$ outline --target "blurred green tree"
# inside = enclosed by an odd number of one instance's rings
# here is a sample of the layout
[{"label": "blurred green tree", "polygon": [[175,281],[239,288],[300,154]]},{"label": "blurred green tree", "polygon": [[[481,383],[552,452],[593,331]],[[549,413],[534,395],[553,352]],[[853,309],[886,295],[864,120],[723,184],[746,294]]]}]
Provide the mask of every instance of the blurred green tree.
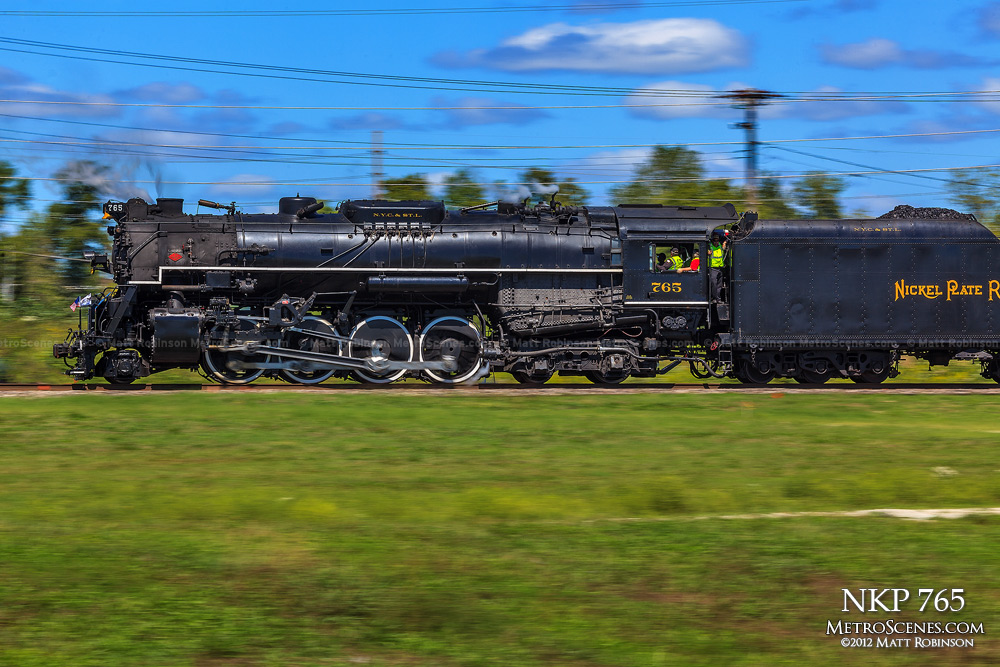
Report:
[{"label": "blurred green tree", "polygon": [[1000,233],[1000,176],[1000,172],[993,170],[980,170],[970,169],[955,172],[949,181],[947,187],[949,195],[949,200],[963,212],[974,214],[980,222],[989,227],[996,233]]},{"label": "blurred green tree", "polygon": [[394,201],[427,200],[432,199],[429,184],[425,176],[417,172],[397,179],[387,179],[381,182],[386,199]]},{"label": "blurred green tree", "polygon": [[616,203],[640,204],[645,203],[679,206],[700,206],[719,205],[730,202],[743,209],[745,198],[742,189],[734,185],[727,179],[710,179],[706,177],[701,157],[697,152],[683,147],[665,146],[655,146],[648,160],[637,167],[632,181],[611,190],[611,195]]},{"label": "blurred green tree", "polygon": [[445,180],[445,201],[448,206],[459,207],[473,206],[478,204],[485,203],[485,197],[483,189],[478,183],[472,172],[466,169],[462,169],[448,176]]},{"label": "blurred green tree", "polygon": [[758,182],[757,198],[758,202],[756,209],[760,218],[765,219],[795,219],[800,217],[800,213],[793,208],[787,201],[786,194],[780,180],[772,177],[765,177]]},{"label": "blurred green tree", "polygon": [[107,186],[110,176],[108,167],[89,161],[75,161],[68,164],[55,174],[55,178],[63,182],[63,200],[50,205],[41,226],[46,235],[47,252],[68,258],[59,268],[62,285],[83,285],[90,273],[90,267],[85,263],[71,260],[81,259],[84,251],[91,250],[100,252],[106,250],[108,239],[100,213],[102,209],[102,200],[108,195]]},{"label": "blurred green tree", "polygon": [[8,226],[5,221],[8,212],[15,207],[24,210],[29,209],[31,200],[30,183],[27,179],[17,178],[15,168],[8,162],[0,161],[0,254],[0,301],[9,302],[13,300],[16,281],[16,268],[17,260],[13,240],[16,235],[17,225]]},{"label": "blurred green tree", "polygon": [[843,214],[839,199],[845,187],[845,183],[842,179],[817,172],[812,172],[796,181],[792,189],[792,197],[796,205],[804,210],[804,217],[820,219],[840,219]]},{"label": "blurred green tree", "polygon": [[0,161],[0,221],[4,218],[12,207],[27,209],[30,205],[31,196],[30,183],[27,179],[17,177],[15,168],[8,162]]}]

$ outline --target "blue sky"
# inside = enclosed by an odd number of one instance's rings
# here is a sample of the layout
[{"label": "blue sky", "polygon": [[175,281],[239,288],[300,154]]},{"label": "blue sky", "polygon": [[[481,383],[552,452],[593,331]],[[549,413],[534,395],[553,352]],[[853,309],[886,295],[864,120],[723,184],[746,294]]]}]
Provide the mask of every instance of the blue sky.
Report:
[{"label": "blue sky", "polygon": [[115,197],[143,196],[236,201],[248,211],[274,211],[278,197],[299,192],[331,201],[370,196],[372,130],[382,130],[385,172],[390,178],[421,171],[437,182],[458,169],[471,168],[479,182],[516,182],[519,171],[538,165],[582,182],[593,204],[610,204],[607,190],[627,179],[654,144],[684,144],[702,152],[713,176],[743,177],[742,131],[732,127],[741,115],[716,97],[730,88],[757,87],[786,95],[761,111],[761,169],[789,179],[808,171],[847,172],[936,169],[940,171],[848,175],[847,210],[880,214],[897,204],[948,205],[942,182],[954,168],[1000,163],[1000,126],[1000,2],[915,3],[896,0],[717,0],[662,2],[543,0],[380,3],[365,8],[337,3],[296,4],[279,11],[275,4],[247,0],[239,5],[184,2],[139,4],[133,13],[112,2],[70,3],[47,3],[0,11],[0,157],[34,180],[39,207],[58,197],[58,184],[47,179],[69,159],[90,159],[112,166],[105,185]]}]

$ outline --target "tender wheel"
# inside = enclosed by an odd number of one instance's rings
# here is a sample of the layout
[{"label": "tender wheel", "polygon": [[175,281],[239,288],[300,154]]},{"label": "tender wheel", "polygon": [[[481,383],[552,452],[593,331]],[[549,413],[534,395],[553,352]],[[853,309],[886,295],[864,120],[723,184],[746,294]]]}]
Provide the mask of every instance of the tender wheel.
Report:
[{"label": "tender wheel", "polygon": [[766,370],[762,370],[748,359],[743,359],[739,361],[735,375],[738,380],[745,384],[767,384],[773,379],[774,373],[770,369]]},{"label": "tender wheel", "polygon": [[512,371],[511,374],[518,384],[535,385],[543,385],[553,377],[554,371],[550,370],[542,371],[535,370],[531,371]]},{"label": "tender wheel", "polygon": [[616,385],[622,383],[629,375],[628,371],[622,370],[609,371],[611,372],[597,371],[586,371],[583,375],[591,382],[598,385]]},{"label": "tender wheel", "polygon": [[[348,355],[356,359],[373,359],[377,365],[392,362],[412,362],[414,350],[411,339],[404,325],[394,318],[383,316],[374,316],[361,322],[352,330],[348,347]],[[378,384],[391,383],[403,377],[407,370],[366,370],[353,371],[353,375],[360,381]]]},{"label": "tender wheel", "polygon": [[879,384],[885,381],[889,375],[889,371],[888,367],[883,370],[877,371],[871,370],[863,372],[858,376],[852,376],[850,379],[856,383],[861,384]]},{"label": "tender wheel", "polygon": [[[270,359],[269,355],[249,354],[241,352],[224,352],[216,350],[205,350],[202,359],[202,365],[208,376],[220,382],[227,384],[247,384],[261,377],[264,373],[264,369],[249,368],[235,369],[229,367],[230,362],[243,363],[267,363]],[[257,327],[256,321],[246,317],[239,317],[237,325],[230,331],[229,336],[238,338],[240,333],[253,332]]]},{"label": "tender wheel", "polygon": [[457,384],[473,378],[480,370],[482,366],[479,331],[466,319],[455,316],[445,316],[434,320],[425,327],[419,339],[419,356],[421,361],[453,361],[454,370],[425,370],[424,373],[433,381],[445,384]]},{"label": "tender wheel", "polygon": [[[310,331],[328,335],[336,335],[336,331],[332,324],[322,318],[307,316],[296,328],[303,331],[291,331],[287,333],[284,346],[291,349],[328,354],[340,354],[340,347],[339,342],[302,333]],[[334,375],[335,370],[324,369],[312,371],[308,370],[295,370],[283,369],[278,372],[285,379],[294,383],[313,385],[324,382]],[[300,362],[304,367],[308,367],[309,362]]]},{"label": "tender wheel", "polygon": [[997,360],[994,358],[987,362],[982,371],[982,376],[988,379],[991,379],[1000,384],[1000,366],[998,366]]},{"label": "tender wheel", "polygon": [[803,370],[793,378],[798,382],[805,384],[822,384],[827,382],[831,377],[830,372],[820,373],[816,371]]},{"label": "tender wheel", "polygon": [[879,384],[885,381],[890,375],[891,365],[886,360],[873,360],[868,369],[857,376],[852,376],[850,379],[856,383],[863,384]]}]

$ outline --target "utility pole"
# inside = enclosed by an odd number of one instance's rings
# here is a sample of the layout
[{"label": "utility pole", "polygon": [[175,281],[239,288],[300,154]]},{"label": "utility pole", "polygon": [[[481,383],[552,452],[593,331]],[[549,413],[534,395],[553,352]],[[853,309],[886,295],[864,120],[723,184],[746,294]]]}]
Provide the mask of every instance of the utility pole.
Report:
[{"label": "utility pole", "polygon": [[382,181],[384,177],[383,170],[383,158],[384,152],[382,146],[383,132],[380,130],[373,130],[371,136],[371,161],[372,199],[377,200],[382,198]]},{"label": "utility pole", "polygon": [[732,100],[733,106],[744,110],[744,118],[743,122],[735,124],[734,128],[746,130],[746,175],[745,177],[748,205],[757,206],[757,180],[758,176],[757,161],[757,108],[767,103],[769,100],[782,97],[780,94],[758,89],[749,88],[736,90],[721,95],[722,98]]}]

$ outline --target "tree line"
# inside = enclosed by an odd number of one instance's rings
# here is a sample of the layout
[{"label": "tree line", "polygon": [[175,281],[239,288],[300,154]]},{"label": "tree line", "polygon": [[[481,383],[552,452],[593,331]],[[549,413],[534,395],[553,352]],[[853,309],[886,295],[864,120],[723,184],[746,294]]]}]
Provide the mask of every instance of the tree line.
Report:
[{"label": "tree line", "polygon": [[[593,204],[650,204],[706,206],[732,202],[740,209],[746,208],[748,196],[745,190],[728,179],[708,178],[701,154],[688,148],[656,146],[647,161],[637,166],[630,181],[611,189],[609,202],[595,202],[585,189],[572,178],[558,176],[550,170],[539,168],[527,169],[519,175],[515,185],[498,180],[484,186],[471,170],[462,169],[446,177],[442,183],[444,200],[449,206],[460,207],[498,200],[507,200],[531,189],[535,201],[547,200],[553,188],[558,187],[557,201],[567,206]],[[758,185],[755,208],[762,217],[785,219],[794,218],[839,218],[845,215],[840,200],[846,185],[842,179],[814,172],[798,179],[787,187],[776,177],[766,177]],[[383,180],[380,184],[385,198],[398,201],[435,199],[431,182],[425,174],[413,173],[400,178]]]},{"label": "tree line", "polygon": [[[63,183],[61,200],[51,203],[41,211],[34,210],[30,181],[18,176],[13,166],[0,161],[0,222],[3,226],[3,235],[0,241],[0,294],[4,307],[19,313],[39,315],[68,306],[76,295],[74,291],[83,293],[102,284],[102,277],[93,275],[88,262],[80,261],[85,250],[102,251],[108,240],[101,219],[102,205],[105,198],[99,187],[74,179],[73,174],[80,173],[81,163],[69,163],[53,177]],[[12,223],[8,219],[16,209],[27,217],[19,224]],[[83,163],[98,174],[106,170],[98,164]]]}]

